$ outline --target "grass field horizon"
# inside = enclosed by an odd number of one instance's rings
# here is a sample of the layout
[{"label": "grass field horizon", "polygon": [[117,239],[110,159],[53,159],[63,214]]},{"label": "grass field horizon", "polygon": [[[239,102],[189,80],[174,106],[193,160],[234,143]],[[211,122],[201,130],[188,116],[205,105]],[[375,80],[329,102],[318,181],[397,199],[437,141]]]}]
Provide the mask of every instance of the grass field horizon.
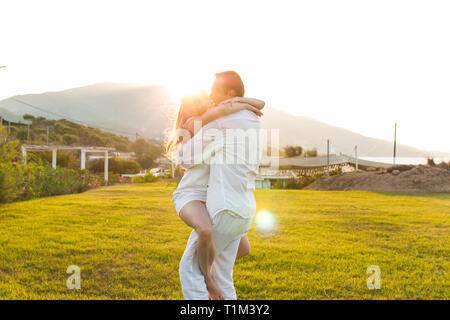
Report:
[{"label": "grass field horizon", "polygon": [[[237,261],[234,271],[235,286],[239,299],[450,299],[450,252],[448,246],[450,238],[450,194],[402,194],[353,191],[256,190],[257,211],[266,210],[272,213],[276,221],[276,230],[270,233],[262,233],[254,223],[248,234],[252,248],[249,256]],[[177,185],[172,182],[112,186],[89,191],[84,193],[0,205],[0,299],[183,299],[178,274],[179,262],[191,230],[176,215],[170,195]],[[70,290],[66,288],[67,268],[72,264],[81,268],[81,290]],[[369,276],[365,271],[369,265],[378,265],[381,271],[381,290],[369,290],[365,282]]]}]

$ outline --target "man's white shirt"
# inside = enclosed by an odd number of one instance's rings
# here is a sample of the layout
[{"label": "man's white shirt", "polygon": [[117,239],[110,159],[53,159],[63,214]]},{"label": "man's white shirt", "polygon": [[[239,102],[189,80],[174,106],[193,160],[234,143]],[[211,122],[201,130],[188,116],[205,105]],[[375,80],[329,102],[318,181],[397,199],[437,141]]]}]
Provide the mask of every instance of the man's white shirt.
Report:
[{"label": "man's white shirt", "polygon": [[224,210],[230,210],[244,218],[251,218],[255,213],[256,205],[253,193],[255,186],[255,180],[261,158],[261,129],[259,119],[252,111],[242,110],[211,122],[206,125],[180,148],[175,157],[177,164],[187,169],[203,163],[210,165],[210,173],[207,191],[206,207],[211,217]]}]

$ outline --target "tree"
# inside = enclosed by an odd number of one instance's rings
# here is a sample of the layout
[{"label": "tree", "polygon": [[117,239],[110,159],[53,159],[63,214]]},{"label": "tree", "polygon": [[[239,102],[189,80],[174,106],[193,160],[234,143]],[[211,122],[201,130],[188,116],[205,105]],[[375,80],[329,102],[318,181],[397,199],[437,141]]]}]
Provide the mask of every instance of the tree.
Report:
[{"label": "tree", "polygon": [[151,168],[153,165],[155,159],[162,155],[163,150],[162,146],[157,142],[152,140],[138,139],[135,142],[131,143],[129,150],[135,153],[136,159],[144,169]]},{"label": "tree", "polygon": [[72,145],[78,142],[79,140],[78,136],[71,134],[64,134],[63,137],[63,141],[65,145]]},{"label": "tree", "polygon": [[283,148],[283,149],[285,157],[292,157],[299,156],[302,154],[303,150],[304,149],[300,146],[294,146],[288,145]]},{"label": "tree", "polygon": [[33,115],[29,114],[24,114],[23,117],[24,120],[27,120],[33,122],[33,121],[35,118]]},{"label": "tree", "polygon": [[296,155],[299,156],[302,154],[303,150],[304,149],[300,146],[295,146],[294,148],[296,152]]},{"label": "tree", "polygon": [[[138,173],[141,169],[141,165],[137,162],[133,160],[128,160],[116,158],[112,158],[114,159],[109,159],[108,164],[109,165],[108,170],[111,172],[118,174],[133,174]],[[94,172],[100,173],[104,171],[104,159],[98,159],[89,163],[89,168]]]},{"label": "tree", "polygon": [[314,149],[308,150],[305,152],[305,156],[310,157],[317,157],[317,155],[318,153],[316,148],[312,148]]},{"label": "tree", "polygon": [[27,140],[27,136],[28,132],[27,131],[27,127],[24,127],[20,126],[22,127],[17,127],[17,128],[14,133],[16,138],[20,140],[25,141]]}]

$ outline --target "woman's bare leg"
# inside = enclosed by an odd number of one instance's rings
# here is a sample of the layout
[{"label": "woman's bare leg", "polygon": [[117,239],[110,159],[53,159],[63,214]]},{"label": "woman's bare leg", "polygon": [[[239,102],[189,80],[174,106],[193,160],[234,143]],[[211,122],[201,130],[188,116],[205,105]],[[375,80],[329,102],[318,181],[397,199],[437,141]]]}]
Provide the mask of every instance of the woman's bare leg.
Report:
[{"label": "woman's bare leg", "polygon": [[[241,239],[239,244],[238,251],[236,256],[236,260],[244,257],[248,255],[250,251],[250,244],[247,235],[244,235]],[[211,269],[211,271],[210,271],[213,278],[214,278],[215,274],[214,264],[212,264]]]},{"label": "woman's bare leg", "polygon": [[217,285],[211,274],[211,269],[215,256],[215,246],[212,235],[212,224],[204,203],[200,201],[191,201],[183,207],[180,213],[180,218],[189,226],[193,228],[198,233],[197,252],[200,269],[205,278],[206,285],[212,299],[219,300],[223,300],[224,298],[223,293]]},{"label": "woman's bare leg", "polygon": [[236,257],[236,259],[239,259],[244,257],[249,254],[250,250],[250,244],[247,235],[244,235],[241,239],[239,244],[238,251]]}]

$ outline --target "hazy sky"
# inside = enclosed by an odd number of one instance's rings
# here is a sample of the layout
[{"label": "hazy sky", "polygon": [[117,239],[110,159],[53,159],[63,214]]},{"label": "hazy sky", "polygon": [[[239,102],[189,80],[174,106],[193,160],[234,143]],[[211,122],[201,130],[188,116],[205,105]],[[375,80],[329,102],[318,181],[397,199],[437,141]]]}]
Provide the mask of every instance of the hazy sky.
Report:
[{"label": "hazy sky", "polygon": [[212,1],[93,1],[34,1],[6,0],[0,4],[0,65],[6,65],[7,69],[0,69],[0,99],[19,94],[53,91],[100,82],[125,82],[151,84],[168,84],[177,95],[196,89],[208,90],[215,72],[232,69],[240,73],[246,85],[247,95],[263,99],[272,107],[297,115],[307,116],[369,136],[392,140],[394,123],[398,122],[398,142],[430,150],[436,149],[450,152],[449,132],[450,80],[450,1],[379,1]]}]

